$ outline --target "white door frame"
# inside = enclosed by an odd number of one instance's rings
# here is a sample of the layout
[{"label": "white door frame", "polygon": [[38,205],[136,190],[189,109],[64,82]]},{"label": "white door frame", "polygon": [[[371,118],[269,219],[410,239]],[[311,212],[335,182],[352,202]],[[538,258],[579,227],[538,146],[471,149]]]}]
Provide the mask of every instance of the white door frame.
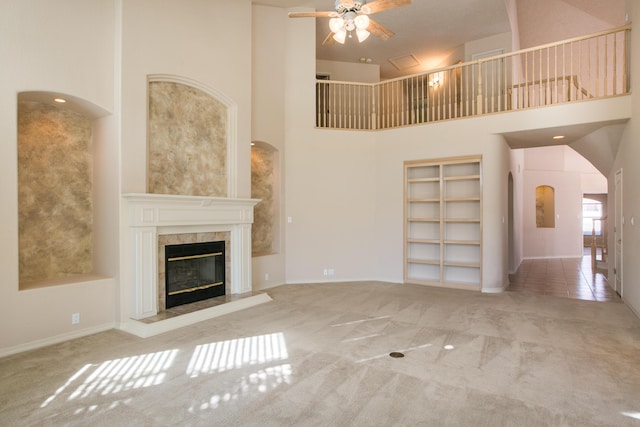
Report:
[{"label": "white door frame", "polygon": [[623,230],[624,225],[623,204],[623,170],[619,169],[615,174],[614,213],[614,290],[623,298]]}]

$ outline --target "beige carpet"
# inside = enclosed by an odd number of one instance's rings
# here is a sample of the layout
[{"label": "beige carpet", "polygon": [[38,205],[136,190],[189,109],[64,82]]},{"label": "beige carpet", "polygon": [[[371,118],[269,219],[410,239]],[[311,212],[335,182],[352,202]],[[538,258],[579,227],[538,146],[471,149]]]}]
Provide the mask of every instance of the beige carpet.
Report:
[{"label": "beige carpet", "polygon": [[[509,292],[493,295],[373,282],[331,284],[289,285],[269,290],[272,302],[148,339],[140,339],[116,330],[0,359],[0,425],[163,426],[265,425],[458,426],[640,426],[640,322],[624,304],[593,302]],[[405,358],[389,358],[391,351],[404,352]]]}]

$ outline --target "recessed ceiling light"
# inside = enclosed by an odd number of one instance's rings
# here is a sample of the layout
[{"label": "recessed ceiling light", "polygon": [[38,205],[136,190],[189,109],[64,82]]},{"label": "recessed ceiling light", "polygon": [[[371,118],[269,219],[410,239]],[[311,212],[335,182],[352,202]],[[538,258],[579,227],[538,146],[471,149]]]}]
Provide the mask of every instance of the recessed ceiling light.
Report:
[{"label": "recessed ceiling light", "polygon": [[552,139],[557,140],[563,139],[566,137],[563,135],[557,135],[552,137],[554,138]]},{"label": "recessed ceiling light", "polygon": [[54,98],[54,102],[59,103],[66,103],[66,100],[62,98]]}]

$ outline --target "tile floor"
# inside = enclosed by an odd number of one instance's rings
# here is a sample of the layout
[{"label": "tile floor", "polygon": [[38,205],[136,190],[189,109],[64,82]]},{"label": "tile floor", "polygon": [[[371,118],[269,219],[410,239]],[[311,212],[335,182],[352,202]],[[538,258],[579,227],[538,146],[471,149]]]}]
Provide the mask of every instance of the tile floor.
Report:
[{"label": "tile floor", "polygon": [[583,258],[539,259],[524,260],[515,274],[510,275],[510,285],[506,291],[521,292],[570,298],[575,299],[596,301],[621,302],[620,296],[610,287],[604,272],[599,271],[593,272],[591,266],[591,258],[587,250]]}]

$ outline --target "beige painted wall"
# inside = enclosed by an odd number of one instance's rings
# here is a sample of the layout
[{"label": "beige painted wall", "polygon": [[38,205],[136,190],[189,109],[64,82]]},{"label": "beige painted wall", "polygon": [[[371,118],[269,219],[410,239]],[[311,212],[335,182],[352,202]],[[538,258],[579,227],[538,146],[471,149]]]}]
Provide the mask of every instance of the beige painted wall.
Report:
[{"label": "beige painted wall", "polygon": [[273,189],[280,194],[278,205],[274,205],[274,239],[279,250],[275,253],[252,258],[252,285],[254,289],[264,289],[286,283],[285,268],[285,256],[286,250],[285,233],[287,228],[285,205],[286,200],[285,185],[286,178],[285,159],[286,154],[285,141],[285,95],[287,88],[287,55],[294,53],[287,49],[288,25],[302,20],[292,20],[287,17],[287,10],[279,8],[257,5],[253,5],[252,10],[253,25],[252,46],[252,80],[253,92],[251,132],[253,140],[267,143],[277,150],[274,159],[274,168],[277,172],[275,179],[277,188]]},{"label": "beige painted wall", "polygon": [[[287,281],[292,283],[322,281],[354,280],[372,278],[394,282],[402,282],[402,162],[406,160],[482,154],[484,170],[483,183],[483,290],[488,292],[499,291],[508,283],[508,172],[516,170],[514,195],[520,214],[524,208],[525,199],[524,156],[513,157],[500,134],[518,129],[548,128],[628,117],[630,112],[628,100],[609,100],[487,116],[482,118],[464,119],[464,127],[457,121],[368,133],[314,129],[313,116],[313,54],[304,55],[304,24],[296,22],[296,30],[302,34],[290,43],[291,60],[287,82],[296,91],[287,97],[286,113],[287,123],[286,169],[287,179],[287,215],[292,216],[292,223],[287,225]],[[518,222],[521,227],[515,237],[518,253],[514,263],[518,265],[523,256],[523,222]],[[323,275],[324,269],[333,269],[336,275],[328,277]],[[578,177],[577,186],[579,195],[581,182]],[[517,162],[515,166],[509,163],[511,158]]]},{"label": "beige painted wall", "polygon": [[465,61],[471,61],[474,55],[498,50],[502,50],[502,53],[508,53],[512,51],[512,32],[508,32],[469,42],[465,44]]},{"label": "beige painted wall", "polygon": [[[525,258],[580,257],[583,251],[582,224],[582,194],[591,193],[606,192],[606,178],[596,170],[594,166],[568,146],[558,146],[523,149],[525,160],[524,169],[523,206],[523,237]],[[535,196],[536,186],[549,185],[555,189],[555,228],[536,228]]]},{"label": "beige painted wall", "polygon": [[[609,194],[613,196],[615,187],[615,174],[617,170],[623,169],[623,207],[622,212],[624,219],[623,229],[621,234],[623,242],[623,297],[626,303],[640,316],[640,264],[637,260],[640,253],[640,193],[637,188],[640,183],[640,171],[636,164],[640,158],[640,118],[637,114],[630,120],[625,129],[619,149],[609,176]],[[630,21],[640,22],[640,4],[635,0],[628,0],[627,5]],[[636,90],[632,92],[632,107],[634,112],[640,112],[640,92]],[[631,85],[636,88],[640,86],[640,72],[631,72]],[[632,70],[640,70],[640,55],[631,55],[631,63]],[[635,46],[640,46],[640,31],[631,31],[631,43]],[[612,196],[609,205],[609,217],[614,219],[614,205]],[[614,249],[614,232],[609,232],[609,247]],[[613,256],[612,262],[609,266],[609,276],[613,281]]]},{"label": "beige painted wall", "polygon": [[[598,32],[618,26],[624,25],[624,6],[625,0],[607,0],[603,1],[581,0],[560,1],[554,0],[516,0],[521,47],[523,49],[556,41]],[[603,8],[601,3],[606,3],[607,7]]]},{"label": "beige painted wall", "polygon": [[508,268],[509,273],[515,273],[522,262],[523,256],[523,183],[524,179],[523,175],[525,162],[523,149],[510,150],[509,168],[513,181],[513,185],[511,198],[512,208],[511,222],[507,222],[507,236],[509,240],[509,232],[511,232],[510,262]]},{"label": "beige painted wall", "polygon": [[[291,52],[287,82],[295,91],[288,92],[286,107],[287,127],[286,165],[287,183],[287,215],[291,216],[293,222],[287,226],[287,281],[291,283],[371,279],[402,282],[403,208],[403,160],[482,154],[484,167],[484,236],[485,250],[483,278],[487,291],[502,289],[507,279],[505,226],[501,220],[506,214],[506,196],[508,151],[503,138],[487,133],[487,121],[494,122],[500,119],[468,119],[463,127],[457,121],[378,132],[355,132],[314,129],[314,84],[315,60],[311,44],[304,48],[305,32],[313,32],[313,24],[297,21],[289,27],[298,34],[289,45]],[[335,276],[324,276],[324,269],[333,269]]]},{"label": "beige painted wall", "polygon": [[[3,208],[0,212],[0,234],[3,244],[0,248],[0,271],[4,272],[0,286],[0,298],[3,302],[3,308],[0,312],[0,321],[4,326],[0,335],[0,355],[8,348],[16,349],[28,343],[39,345],[81,334],[113,327],[114,322],[117,262],[100,265],[100,272],[108,277],[72,283],[66,282],[57,286],[21,291],[18,284],[17,149],[17,93],[24,91],[49,91],[72,95],[110,111],[114,108],[114,33],[115,9],[113,0],[99,0],[88,2],[77,0],[63,0],[53,3],[41,0],[27,2],[4,2],[0,16],[0,54],[3,64],[0,68],[0,172],[0,193],[3,199]],[[103,164],[103,159],[112,157],[117,150],[118,138],[112,139],[109,146],[104,145],[104,130],[98,130],[94,135],[94,143],[101,157],[95,159],[95,183],[102,188],[108,179],[118,182],[118,176],[110,175],[111,169]],[[118,259],[111,250],[117,245],[118,228],[111,227],[108,238],[100,228],[100,241],[106,249],[100,251],[100,256]],[[102,201],[95,207],[94,221],[100,222],[118,205],[112,192],[108,205]],[[74,311],[81,313],[80,325],[71,325],[71,315]]]},{"label": "beige painted wall", "polygon": [[316,72],[319,74],[330,74],[330,80],[366,83],[376,83],[380,81],[380,69],[379,65],[353,62],[348,62],[317,60],[316,63]]},{"label": "beige painted wall", "polygon": [[[0,69],[0,166],[3,174],[0,189],[7,207],[0,212],[0,234],[5,243],[0,249],[0,267],[4,275],[0,290],[0,297],[7,305],[0,315],[0,321],[9,326],[0,335],[0,354],[41,345],[113,327],[128,316],[129,290],[119,279],[130,277],[129,256],[124,242],[129,240],[128,230],[121,228],[123,214],[120,210],[120,191],[144,192],[146,185],[146,153],[147,75],[152,74],[168,74],[188,78],[219,91],[235,102],[239,126],[234,131],[239,142],[233,165],[236,171],[235,196],[248,198],[250,194],[251,50],[251,1],[190,0],[187,8],[185,2],[171,2],[100,0],[89,2],[77,0],[60,0],[55,5],[42,0],[6,3],[0,18],[0,52],[4,65]],[[102,276],[80,282],[26,291],[18,291],[17,162],[17,92],[43,90],[73,95],[113,113],[94,120],[95,161],[94,166],[95,201],[94,212],[96,245],[99,249],[94,254],[95,271]],[[80,312],[82,322],[71,326],[71,313]],[[224,39],[234,40],[232,44],[211,42]]]},{"label": "beige painted wall", "polygon": [[[193,0],[186,2],[164,2],[160,4],[152,0],[141,0],[133,2],[123,1],[122,107],[122,191],[126,192],[146,192],[147,96],[146,81],[149,75],[161,74],[186,78],[219,92],[237,105],[238,127],[230,131],[237,135],[238,151],[233,164],[229,166],[237,171],[236,193],[228,196],[250,198],[250,183],[251,63],[251,1]],[[218,42],[226,40],[233,42]]]}]

